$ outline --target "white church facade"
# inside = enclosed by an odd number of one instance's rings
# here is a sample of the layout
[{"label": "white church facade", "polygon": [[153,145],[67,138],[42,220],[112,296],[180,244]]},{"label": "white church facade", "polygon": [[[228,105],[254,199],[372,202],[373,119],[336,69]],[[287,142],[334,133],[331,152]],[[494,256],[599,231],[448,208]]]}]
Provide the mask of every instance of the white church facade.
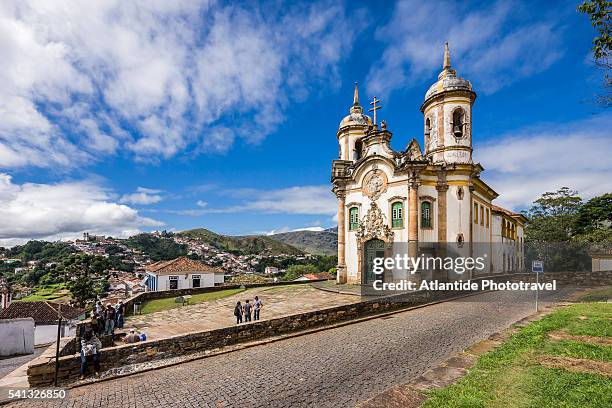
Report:
[{"label": "white church facade", "polygon": [[[401,253],[417,256],[422,249],[433,243],[438,245],[452,243],[471,252],[485,251],[488,255],[485,274],[504,273],[523,269],[523,228],[526,217],[494,205],[493,200],[499,195],[479,177],[484,167],[472,161],[472,109],[476,96],[469,81],[457,76],[450,63],[450,53],[446,44],[443,68],[436,82],[429,88],[420,109],[423,114],[424,134],[424,151],[415,139],[409,142],[405,150],[397,152],[390,147],[391,134],[385,122],[376,123],[377,98],[372,103],[373,119],[364,113],[359,103],[358,90],[355,85],[354,101],[348,115],[341,121],[337,135],[339,146],[339,159],[333,161],[332,170],[333,191],[338,199],[338,256],[337,283],[368,284],[373,280],[372,261],[373,257],[390,256]],[[385,279],[399,279],[395,274],[389,275]]]}]

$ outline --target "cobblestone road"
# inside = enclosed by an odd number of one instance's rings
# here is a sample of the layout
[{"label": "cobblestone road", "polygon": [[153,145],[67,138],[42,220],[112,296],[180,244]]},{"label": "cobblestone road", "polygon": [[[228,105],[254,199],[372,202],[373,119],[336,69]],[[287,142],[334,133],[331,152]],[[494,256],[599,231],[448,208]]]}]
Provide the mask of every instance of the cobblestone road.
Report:
[{"label": "cobblestone road", "polygon": [[[350,407],[391,386],[409,381],[435,365],[451,353],[461,350],[520,319],[534,312],[533,293],[500,292],[485,294],[405,312],[399,314],[280,341],[235,352],[71,390],[68,399],[60,402],[44,402],[39,406],[86,407],[260,407]],[[32,402],[13,405],[35,406]]]}]

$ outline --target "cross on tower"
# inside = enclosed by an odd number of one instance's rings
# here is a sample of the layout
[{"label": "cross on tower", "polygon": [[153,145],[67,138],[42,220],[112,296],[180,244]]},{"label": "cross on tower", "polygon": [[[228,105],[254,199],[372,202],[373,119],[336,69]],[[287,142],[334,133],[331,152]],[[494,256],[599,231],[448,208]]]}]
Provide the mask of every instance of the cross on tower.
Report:
[{"label": "cross on tower", "polygon": [[373,105],[373,108],[370,108],[369,111],[372,112],[373,112],[373,124],[376,125],[377,121],[376,116],[377,118],[377,113],[376,111],[383,107],[379,105],[376,104],[380,102],[381,102],[375,95],[372,102],[370,102],[370,105]]}]

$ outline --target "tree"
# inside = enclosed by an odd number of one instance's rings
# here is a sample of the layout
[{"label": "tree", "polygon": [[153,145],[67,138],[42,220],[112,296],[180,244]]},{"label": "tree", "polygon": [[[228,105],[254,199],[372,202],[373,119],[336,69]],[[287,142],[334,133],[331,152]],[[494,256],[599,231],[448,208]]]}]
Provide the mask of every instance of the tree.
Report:
[{"label": "tree", "polygon": [[544,193],[534,204],[526,214],[529,219],[525,229],[526,253],[526,265],[533,259],[544,260],[548,270],[584,270],[590,268],[589,250],[595,248],[597,243],[612,243],[612,192],[590,199],[584,204],[576,192],[564,186],[557,191]]},{"label": "tree", "polygon": [[545,192],[540,198],[535,201],[533,206],[529,209],[526,215],[529,220],[525,229],[526,241],[546,241],[563,242],[570,241],[572,237],[575,217],[582,203],[582,199],[577,194],[577,192],[572,190],[567,187],[563,187],[555,192]]},{"label": "tree", "polygon": [[91,300],[95,299],[96,295],[102,292],[108,284],[106,275],[111,266],[110,261],[106,258],[99,256],[80,253],[72,255],[65,259],[61,264],[56,267],[55,273],[63,275],[65,281],[76,303],[80,306],[85,306]]},{"label": "tree", "polygon": [[592,49],[595,63],[604,70],[604,88],[607,90],[605,94],[598,98],[601,104],[608,107],[612,105],[612,78],[610,71],[612,68],[612,28],[611,21],[612,1],[604,0],[586,0],[576,8],[578,11],[589,16],[591,23],[596,30],[598,35],[592,41],[593,46]]},{"label": "tree", "polygon": [[127,245],[132,248],[137,249],[150,256],[152,260],[156,261],[165,260],[170,260],[182,256],[186,256],[188,252],[188,248],[187,245],[177,243],[171,238],[162,238],[149,234],[140,234],[131,237],[126,240]]},{"label": "tree", "polygon": [[601,196],[595,197],[586,202],[577,212],[574,222],[574,230],[576,234],[573,239],[579,242],[602,243],[612,243],[612,193],[607,193]]},{"label": "tree", "polygon": [[315,274],[319,272],[316,266],[310,264],[305,265],[291,265],[286,271],[284,276],[284,280],[293,280],[305,274]]},{"label": "tree", "polygon": [[612,225],[612,193],[606,193],[606,194],[593,198],[588,201],[578,209],[574,223],[574,229],[579,234],[593,231],[597,229],[610,228]]},{"label": "tree", "polygon": [[67,286],[70,291],[73,298],[78,306],[83,307],[87,304],[87,302],[95,298],[97,294],[94,281],[90,276],[86,275],[81,275],[70,281]]}]

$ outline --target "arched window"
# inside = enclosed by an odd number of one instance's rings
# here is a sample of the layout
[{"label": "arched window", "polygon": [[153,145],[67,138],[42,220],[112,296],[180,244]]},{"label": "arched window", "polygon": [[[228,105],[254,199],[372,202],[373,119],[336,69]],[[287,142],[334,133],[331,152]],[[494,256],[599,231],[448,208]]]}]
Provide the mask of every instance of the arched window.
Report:
[{"label": "arched window", "polygon": [[359,140],[355,142],[354,153],[354,159],[355,161],[360,159],[362,156],[362,154],[363,144],[361,140]]},{"label": "arched window", "polygon": [[349,230],[354,230],[358,229],[359,225],[359,211],[358,207],[351,207],[349,210]]},{"label": "arched window", "polygon": [[432,226],[432,207],[430,202],[428,201],[423,201],[421,204],[421,227],[424,228],[431,228]]},{"label": "arched window", "polygon": [[463,137],[464,129],[464,113],[463,109],[459,108],[453,112],[453,135],[458,138],[459,138]]},{"label": "arched window", "polygon": [[426,137],[429,137],[431,132],[431,122],[429,118],[427,118],[425,124],[425,133],[424,133]]},{"label": "arched window", "polygon": [[394,202],[392,205],[392,227],[395,228],[399,228],[403,227],[403,203],[401,202]]}]

